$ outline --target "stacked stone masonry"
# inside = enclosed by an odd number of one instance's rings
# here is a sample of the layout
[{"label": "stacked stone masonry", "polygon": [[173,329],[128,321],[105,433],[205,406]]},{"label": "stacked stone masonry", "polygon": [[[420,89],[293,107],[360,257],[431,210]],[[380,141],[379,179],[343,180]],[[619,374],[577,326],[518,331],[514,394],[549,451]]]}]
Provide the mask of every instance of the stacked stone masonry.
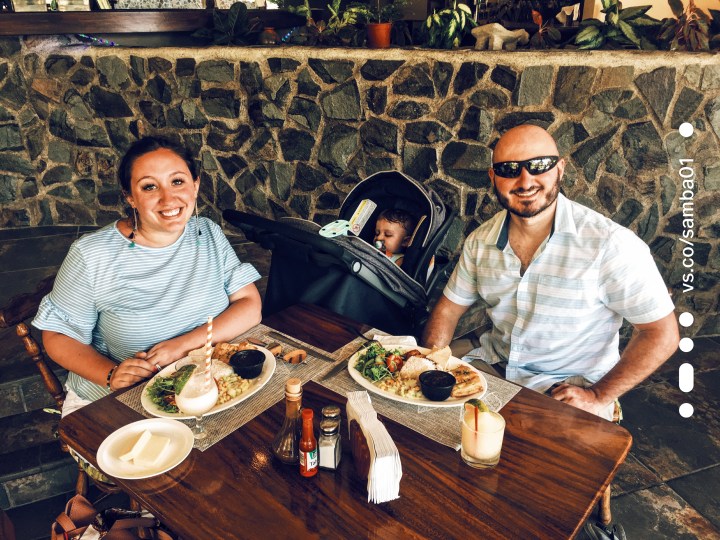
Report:
[{"label": "stacked stone masonry", "polygon": [[[465,236],[498,210],[487,174],[493,144],[509,127],[528,122],[548,128],[568,162],[563,188],[567,195],[629,227],[648,243],[681,311],[690,310],[695,316],[694,335],[720,335],[718,308],[720,285],[720,62],[715,55],[616,51],[584,52],[509,52],[335,49],[277,47],[183,49],[90,48],[57,37],[28,40],[0,38],[0,228],[63,224],[104,225],[126,214],[114,174],[122,150],[139,136],[150,133],[178,139],[192,149],[201,165],[200,212],[218,221],[224,208],[236,208],[274,218],[291,215],[326,223],[335,219],[344,196],[360,180],[377,171],[398,169],[434,188],[460,215],[446,244],[456,252]],[[683,278],[688,251],[680,237],[691,228],[693,289],[684,293]],[[692,200],[684,202],[680,159],[692,159]],[[683,121],[692,124],[695,134],[685,139],[677,130]]]}]

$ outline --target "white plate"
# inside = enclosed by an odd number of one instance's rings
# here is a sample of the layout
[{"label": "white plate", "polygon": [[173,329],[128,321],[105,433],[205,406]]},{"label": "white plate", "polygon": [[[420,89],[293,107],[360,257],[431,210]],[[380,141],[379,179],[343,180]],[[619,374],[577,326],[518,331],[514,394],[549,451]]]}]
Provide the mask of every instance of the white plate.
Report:
[{"label": "white plate", "polygon": [[[194,440],[192,430],[187,426],[175,420],[160,418],[154,418],[137,421],[120,428],[108,436],[99,447],[97,454],[97,461],[100,469],[107,475],[115,478],[128,479],[140,479],[152,477],[163,473],[179,465],[188,455],[193,447]],[[171,442],[162,459],[156,466],[149,468],[137,466],[132,461],[126,462],[118,458],[131,449],[145,430],[149,430],[154,434],[170,438]]]},{"label": "white plate", "polygon": [[[420,398],[406,397],[381,389],[368,379],[363,376],[355,367],[360,355],[367,351],[363,350],[354,354],[348,361],[348,370],[351,377],[359,384],[368,390],[391,400],[415,405],[431,407],[448,407],[459,406],[469,399],[480,399],[487,391],[487,381],[483,374],[469,364],[455,357],[450,357],[447,366],[448,369],[452,369],[461,365],[465,365],[479,374],[483,385],[483,390],[475,394],[459,398],[454,398],[450,397],[444,401],[433,401],[426,398],[424,396]],[[409,346],[392,348],[406,352],[415,349],[424,354],[428,354],[432,350],[421,347],[410,347]]]},{"label": "white plate", "polygon": [[[256,378],[251,380],[251,384],[250,388],[235,398],[222,404],[217,405],[204,415],[206,416],[211,415],[226,410],[247,399],[257,392],[268,383],[276,368],[276,361],[274,356],[266,349],[262,347],[255,347],[259,350],[264,353],[266,358],[260,375]],[[147,383],[141,394],[141,403],[144,409],[149,413],[157,417],[177,419],[193,419],[195,416],[183,414],[182,412],[172,413],[164,411],[151,401],[147,393],[149,386],[153,384],[155,378],[160,376],[167,377],[177,370],[177,365],[185,363],[190,357],[185,357],[172,364],[168,365]]]}]

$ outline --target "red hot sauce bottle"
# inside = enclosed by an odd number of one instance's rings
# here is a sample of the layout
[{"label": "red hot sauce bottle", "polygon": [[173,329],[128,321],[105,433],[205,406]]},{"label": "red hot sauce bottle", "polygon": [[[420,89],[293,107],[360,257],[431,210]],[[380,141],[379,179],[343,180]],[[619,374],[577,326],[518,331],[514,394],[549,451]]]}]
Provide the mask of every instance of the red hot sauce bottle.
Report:
[{"label": "red hot sauce bottle", "polygon": [[317,443],[313,429],[313,410],[309,409],[302,409],[302,436],[299,444],[300,474],[305,477],[310,477],[316,475],[318,471],[318,454]]}]

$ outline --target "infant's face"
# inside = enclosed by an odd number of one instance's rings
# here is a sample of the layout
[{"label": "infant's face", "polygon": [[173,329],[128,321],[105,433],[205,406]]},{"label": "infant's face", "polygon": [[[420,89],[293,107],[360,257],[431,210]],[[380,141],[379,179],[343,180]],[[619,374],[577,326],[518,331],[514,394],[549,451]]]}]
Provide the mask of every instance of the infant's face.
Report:
[{"label": "infant's face", "polygon": [[383,218],[377,219],[374,242],[380,241],[384,243],[385,251],[393,253],[398,253],[403,251],[405,247],[403,243],[407,236],[402,225],[398,223],[388,221]]}]

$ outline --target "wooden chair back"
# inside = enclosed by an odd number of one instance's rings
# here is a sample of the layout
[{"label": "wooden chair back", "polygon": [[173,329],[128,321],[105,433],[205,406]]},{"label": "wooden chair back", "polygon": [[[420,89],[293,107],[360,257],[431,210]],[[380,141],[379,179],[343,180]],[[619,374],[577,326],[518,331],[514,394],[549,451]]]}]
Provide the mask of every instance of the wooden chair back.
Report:
[{"label": "wooden chair back", "polygon": [[[27,355],[31,358],[39,372],[44,386],[55,402],[59,410],[62,410],[65,398],[65,391],[60,381],[48,364],[41,346],[32,335],[28,326],[25,322],[37,313],[40,302],[52,289],[56,276],[52,275],[42,280],[36,287],[35,291],[14,296],[0,311],[0,328],[10,328],[14,326],[18,337],[22,341]],[[76,493],[86,496],[89,480],[87,473],[78,465],[78,477],[76,485]],[[121,491],[117,485],[96,481],[92,482],[104,493],[116,493]],[[62,449],[67,452],[68,448],[64,442],[60,441]]]}]

